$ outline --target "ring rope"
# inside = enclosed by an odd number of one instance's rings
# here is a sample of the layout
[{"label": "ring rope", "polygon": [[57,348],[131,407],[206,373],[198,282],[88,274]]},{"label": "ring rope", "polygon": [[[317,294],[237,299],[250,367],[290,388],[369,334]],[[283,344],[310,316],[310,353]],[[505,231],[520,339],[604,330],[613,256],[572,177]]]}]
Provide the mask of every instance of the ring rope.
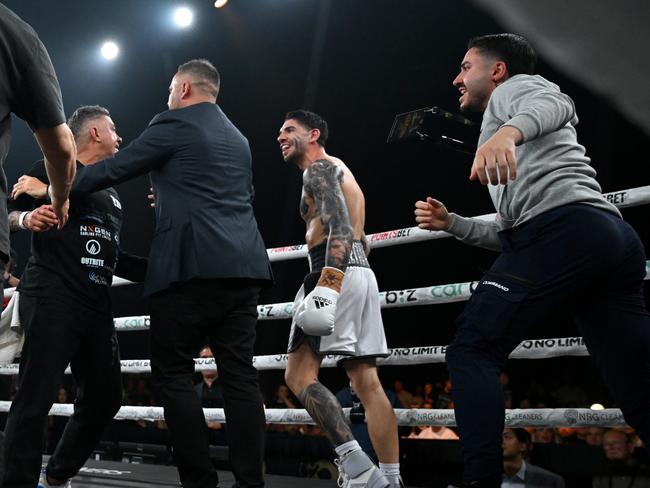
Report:
[{"label": "ring rope", "polygon": [[[379,296],[381,308],[388,308],[443,304],[468,300],[478,281],[438,285],[426,287],[380,292]],[[286,302],[282,303],[258,305],[258,320],[267,320],[290,319],[293,314],[293,302]],[[116,318],[114,320],[116,331],[136,331],[149,329],[149,316],[131,316]],[[650,280],[650,259],[646,263],[646,275],[645,280]]]},{"label": "ring rope", "polygon": [[[527,340],[520,343],[509,356],[512,359],[542,359],[569,356],[589,356],[588,352],[581,337],[569,337],[567,338],[554,338]],[[415,346],[417,347],[395,348],[389,349],[390,357],[376,359],[378,365],[391,366],[421,364],[444,363],[447,346]],[[282,354],[255,356],[252,364],[259,370],[269,370],[286,369],[288,361],[288,354]],[[121,372],[129,374],[151,373],[150,360],[146,359],[121,360]],[[195,371],[212,371],[216,370],[214,358],[195,358]],[[0,365],[0,375],[17,375],[19,370],[19,363]],[[329,355],[323,358],[322,367],[337,367],[337,361],[343,356]],[[69,366],[64,373],[71,374]]]},{"label": "ring rope", "polygon": [[[449,233],[442,231],[427,231],[416,226],[366,235],[370,249],[442,238],[453,237]],[[603,194],[608,201],[619,208],[631,207],[650,203],[650,185],[641,187]],[[267,253],[271,262],[301,258],[307,257],[307,244],[301,244],[268,249]],[[497,215],[493,213],[472,217],[479,220],[493,221]]]},{"label": "ring rope", "polygon": [[[441,231],[427,231],[416,226],[366,235],[370,248],[377,248],[441,238],[451,237],[451,234]],[[646,186],[602,194],[608,201],[619,208],[637,206],[650,203],[650,185]],[[307,249],[306,244],[301,244],[267,249],[267,253],[271,262],[301,258],[307,257]],[[112,285],[117,287],[134,283],[119,277],[114,277]],[[472,217],[483,220],[494,220],[496,213]],[[4,290],[4,297],[11,296],[15,288],[8,288]]]},{"label": "ring rope", "polygon": [[[592,426],[613,427],[627,427],[620,409],[606,409],[598,411],[587,409],[559,408],[557,409],[515,409],[505,410],[505,424],[509,427],[588,427]],[[394,409],[399,426],[443,426],[456,427],[454,409]],[[266,422],[276,424],[316,424],[305,409],[265,409]],[[164,420],[163,407],[122,406],[114,418],[116,420],[138,420],[155,421]],[[226,423],[225,411],[221,408],[203,409],[206,421]],[[61,416],[71,416],[74,412],[74,404],[53,404],[48,415]],[[8,412],[12,403],[8,401],[0,401],[0,412]],[[343,408],[344,414],[348,422],[350,418],[350,408]]]}]

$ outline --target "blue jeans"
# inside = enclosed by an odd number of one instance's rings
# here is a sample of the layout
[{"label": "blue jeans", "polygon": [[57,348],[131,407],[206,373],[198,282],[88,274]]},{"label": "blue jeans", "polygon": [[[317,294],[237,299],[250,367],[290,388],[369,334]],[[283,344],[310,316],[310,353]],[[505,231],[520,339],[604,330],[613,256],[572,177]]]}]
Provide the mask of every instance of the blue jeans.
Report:
[{"label": "blue jeans", "polygon": [[463,452],[465,482],[484,480],[488,486],[499,486],[502,472],[502,455],[501,438],[504,425],[504,399],[499,377],[509,355],[517,345],[561,307],[569,308],[588,349],[628,424],[635,428],[646,445],[650,444],[650,316],[646,310],[643,292],[646,256],[643,246],[635,230],[616,215],[582,204],[572,204],[548,211],[519,226],[500,233],[503,252],[480,282],[457,322],[457,333],[445,356],[453,385],[452,393]]}]

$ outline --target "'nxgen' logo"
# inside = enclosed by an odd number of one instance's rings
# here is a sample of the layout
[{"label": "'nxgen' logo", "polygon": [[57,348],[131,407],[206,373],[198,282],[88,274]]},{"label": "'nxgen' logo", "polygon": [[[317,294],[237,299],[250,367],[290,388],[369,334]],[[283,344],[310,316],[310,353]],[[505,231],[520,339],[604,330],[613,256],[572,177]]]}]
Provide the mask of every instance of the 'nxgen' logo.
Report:
[{"label": "'nxgen' logo", "polygon": [[317,309],[319,309],[323,308],[332,304],[332,301],[326,298],[318,296],[313,296],[313,299]]}]

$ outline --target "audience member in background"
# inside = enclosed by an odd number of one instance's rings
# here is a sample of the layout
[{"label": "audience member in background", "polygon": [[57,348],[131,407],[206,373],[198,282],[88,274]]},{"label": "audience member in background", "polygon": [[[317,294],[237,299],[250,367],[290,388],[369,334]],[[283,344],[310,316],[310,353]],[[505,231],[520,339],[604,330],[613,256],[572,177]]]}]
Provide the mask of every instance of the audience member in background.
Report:
[{"label": "audience member in background", "polygon": [[[299,403],[286,384],[281,383],[275,391],[273,399],[266,406],[267,408],[280,409],[288,409],[299,408]],[[305,424],[301,425],[281,424],[271,423],[273,424],[267,424],[267,430],[277,432],[297,432],[303,434],[307,434],[312,430],[312,426]]]},{"label": "audience member in background", "polygon": [[532,446],[530,434],[524,429],[515,428],[517,429],[506,428],[503,432],[502,442],[504,471],[503,480],[501,487],[506,488],[524,487],[527,488],[564,488],[565,484],[562,477],[544,469],[533,465],[525,460],[527,458]]},{"label": "audience member in background", "polygon": [[425,383],[423,391],[424,393],[423,398],[423,402],[433,404],[435,395],[434,388],[432,383]]},{"label": "audience member in background", "polygon": [[630,439],[633,444],[635,448],[641,448],[645,447],[639,436],[637,432],[631,427],[626,427],[622,428],[618,428],[618,430],[620,430],[626,433]]},{"label": "audience member in background", "polygon": [[412,403],[413,399],[413,395],[409,391],[405,389],[403,384],[401,380],[395,380],[394,385],[394,390],[403,407],[404,408]]},{"label": "audience member in background", "polygon": [[554,390],[551,394],[551,398],[556,402],[557,406],[565,408],[583,408],[588,405],[588,398],[586,393],[583,388],[577,385],[574,378],[573,378],[567,373],[557,389]]},{"label": "audience member in background", "polygon": [[[368,430],[367,423],[356,423],[352,422],[351,427],[353,435],[365,453],[369,455],[377,463],[378,459],[372,444]],[[348,408],[353,407],[353,402],[360,404],[358,397],[353,397],[351,388],[348,386],[336,392],[336,397],[343,408]],[[384,391],[393,409],[398,408],[403,408],[402,404],[394,391],[384,387]]]},{"label": "audience member in background", "polygon": [[606,473],[593,478],[593,488],[646,488],[650,486],[650,469],[646,466],[641,464],[633,457],[634,445],[631,438],[624,432],[620,430],[612,429],[604,433],[602,445],[604,452],[608,462]]},{"label": "audience member in background", "polygon": [[447,379],[444,384],[443,390],[438,396],[434,404],[434,408],[439,409],[448,409],[453,408],[453,404],[451,396],[452,384],[451,379]]},{"label": "audience member in background", "polygon": [[288,387],[284,383],[279,385],[276,391],[275,396],[273,402],[268,405],[268,408],[285,408],[283,409],[297,408],[298,403]]},{"label": "audience member in background", "polygon": [[556,438],[556,431],[552,428],[538,428],[533,431],[532,438],[534,443],[541,443],[545,444],[550,443],[557,443]]},{"label": "audience member in background", "polygon": [[[200,400],[203,408],[224,408],[224,401],[222,387],[218,380],[219,376],[218,371],[201,371],[202,381],[195,386],[195,390]],[[221,423],[212,421],[208,421],[207,426],[209,430],[209,443],[215,445],[227,445],[227,440],[225,433],[225,425]],[[200,349],[199,358],[214,358],[213,354],[209,346],[206,345]]]},{"label": "audience member in background", "polygon": [[583,435],[584,440],[586,444],[594,446],[602,446],[605,430],[605,429],[601,427],[590,427],[585,429],[585,433]]}]

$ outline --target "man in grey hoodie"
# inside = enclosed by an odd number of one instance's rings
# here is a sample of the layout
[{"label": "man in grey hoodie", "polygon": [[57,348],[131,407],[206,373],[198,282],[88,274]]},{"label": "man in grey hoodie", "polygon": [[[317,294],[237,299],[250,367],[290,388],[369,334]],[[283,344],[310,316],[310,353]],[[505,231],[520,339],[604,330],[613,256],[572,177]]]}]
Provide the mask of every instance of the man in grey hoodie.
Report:
[{"label": "man in grey hoodie", "polygon": [[636,429],[646,445],[650,445],[650,317],[644,303],[645,251],[635,230],[621,219],[620,212],[603,197],[584,147],[578,144],[574,126],[578,121],[572,100],[560,91],[558,86],[533,73],[537,56],[527,40],[514,34],[495,34],[472,39],[453,84],[460,90],[460,110],[483,112],[481,135],[469,178],[487,185],[498,216],[491,222],[458,216],[447,211],[444,205],[431,197],[416,203],[416,221],[422,229],[447,231],[465,243],[502,252],[477,287],[457,323],[457,333],[445,356],[454,387],[452,393],[463,451],[466,487],[500,487],[502,464],[501,434],[504,426],[504,402],[499,377],[510,352],[555,310],[568,306],[589,350],[627,422]]}]

